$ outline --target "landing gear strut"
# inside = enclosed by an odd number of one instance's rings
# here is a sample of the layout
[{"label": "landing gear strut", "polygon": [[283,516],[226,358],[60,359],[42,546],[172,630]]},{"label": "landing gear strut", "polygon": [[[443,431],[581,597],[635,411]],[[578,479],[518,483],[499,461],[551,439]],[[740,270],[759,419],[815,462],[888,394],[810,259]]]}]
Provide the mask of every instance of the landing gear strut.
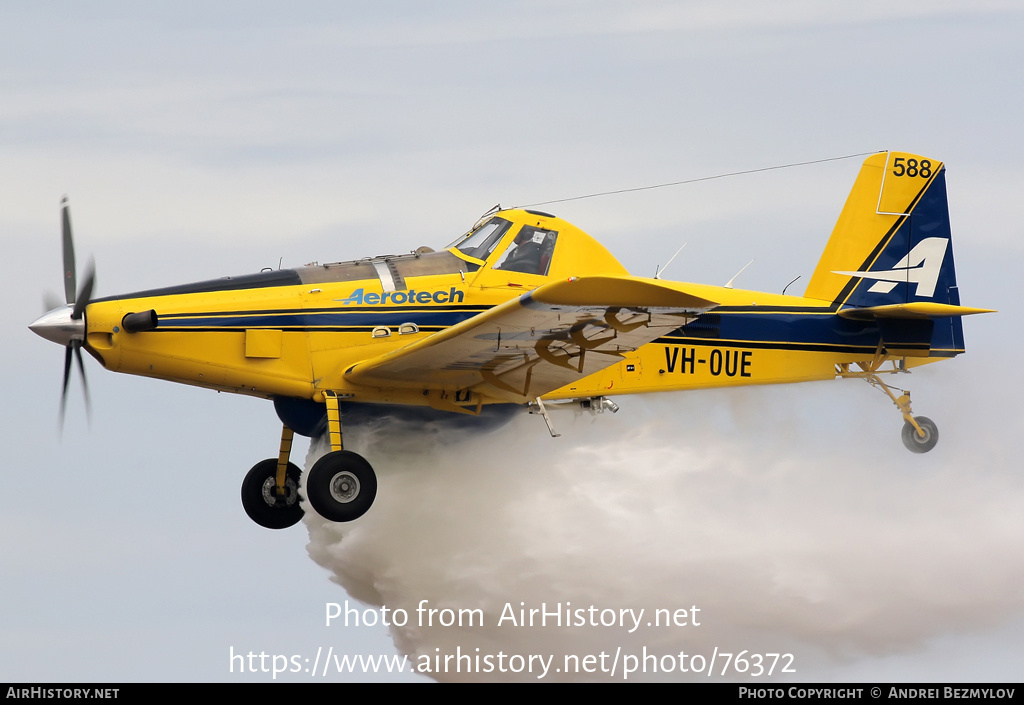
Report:
[{"label": "landing gear strut", "polygon": [[926,417],[916,417],[912,415],[909,391],[903,390],[901,396],[897,398],[890,387],[879,378],[877,374],[872,374],[867,379],[873,386],[880,387],[890,398],[899,409],[904,419],[902,434],[903,443],[907,449],[915,453],[925,453],[934,448],[938,440],[938,430],[936,424]]},{"label": "landing gear strut", "polygon": [[879,344],[879,349],[871,362],[861,362],[855,363],[861,368],[860,372],[852,371],[848,364],[840,365],[837,373],[844,377],[859,377],[886,393],[902,414],[904,421],[902,432],[902,441],[907,449],[915,453],[925,453],[933,449],[938,441],[939,434],[936,424],[927,417],[912,415],[910,392],[906,390],[901,390],[901,395],[897,397],[890,386],[883,381],[879,375],[880,372],[906,372],[901,360],[899,365],[893,360],[893,369],[882,370],[881,366],[886,359]]},{"label": "landing gear strut", "polygon": [[278,459],[267,459],[256,464],[244,478],[241,488],[241,501],[248,516],[256,523],[266,528],[275,529],[287,528],[299,522],[303,515],[298,493],[301,473],[298,467],[288,461],[293,433],[290,428],[284,427],[282,433],[281,448]]},{"label": "landing gear strut", "polygon": [[329,520],[339,522],[353,521],[367,512],[375,499],[377,488],[376,476],[370,464],[361,456],[350,451],[343,450],[340,412],[336,395],[328,390],[325,394],[328,420],[328,432],[332,450],[316,462],[308,474],[306,481],[306,496],[317,513]]}]

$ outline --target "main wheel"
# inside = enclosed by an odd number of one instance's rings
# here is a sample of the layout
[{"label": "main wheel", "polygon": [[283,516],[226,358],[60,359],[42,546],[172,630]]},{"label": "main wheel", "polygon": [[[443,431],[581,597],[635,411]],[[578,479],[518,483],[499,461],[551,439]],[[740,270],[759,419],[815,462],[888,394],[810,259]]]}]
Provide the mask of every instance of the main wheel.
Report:
[{"label": "main wheel", "polygon": [[937,443],[939,435],[936,424],[926,417],[921,416],[913,418],[924,432],[924,436],[919,435],[916,428],[910,423],[906,422],[902,431],[902,439],[906,448],[915,453],[924,453],[930,451]]},{"label": "main wheel", "polygon": [[279,496],[276,491],[277,459],[267,459],[256,464],[247,474],[241,486],[241,501],[248,516],[256,523],[266,528],[275,529],[284,529],[292,526],[301,520],[303,511],[300,505],[298,492],[301,473],[300,469],[292,463],[288,463],[285,484],[285,495]]},{"label": "main wheel", "polygon": [[318,460],[308,474],[305,489],[308,500],[316,511],[326,519],[337,522],[348,522],[360,517],[370,508],[376,495],[377,483],[373,469],[363,457],[350,451],[341,450],[329,453]]}]

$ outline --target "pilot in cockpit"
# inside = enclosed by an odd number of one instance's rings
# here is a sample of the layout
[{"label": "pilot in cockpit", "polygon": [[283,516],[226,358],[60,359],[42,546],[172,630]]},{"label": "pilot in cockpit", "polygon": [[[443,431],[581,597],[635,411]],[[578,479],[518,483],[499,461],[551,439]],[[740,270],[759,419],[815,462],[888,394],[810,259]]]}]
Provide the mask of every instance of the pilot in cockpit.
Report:
[{"label": "pilot in cockpit", "polygon": [[546,275],[550,264],[551,254],[553,250],[557,233],[528,226],[524,226],[513,242],[506,251],[499,262],[493,268],[497,270],[510,271],[540,275]]}]

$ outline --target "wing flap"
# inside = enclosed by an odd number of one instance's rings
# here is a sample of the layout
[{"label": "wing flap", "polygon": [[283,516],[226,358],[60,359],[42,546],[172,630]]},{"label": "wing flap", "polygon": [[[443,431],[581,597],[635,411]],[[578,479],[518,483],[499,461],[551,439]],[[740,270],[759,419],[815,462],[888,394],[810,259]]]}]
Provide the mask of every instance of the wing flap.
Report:
[{"label": "wing flap", "polygon": [[660,282],[630,277],[580,277],[550,283],[445,330],[375,358],[358,363],[346,371],[346,378],[356,384],[388,388],[414,388],[457,391],[471,389],[482,395],[518,402],[533,399],[614,364],[624,352],[629,352],[693,320],[696,316],[717,304]]}]

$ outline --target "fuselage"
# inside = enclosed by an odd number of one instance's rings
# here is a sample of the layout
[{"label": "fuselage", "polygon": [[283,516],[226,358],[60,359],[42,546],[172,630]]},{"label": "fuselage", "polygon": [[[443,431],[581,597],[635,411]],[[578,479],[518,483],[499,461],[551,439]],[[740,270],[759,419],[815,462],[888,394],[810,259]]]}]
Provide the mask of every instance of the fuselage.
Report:
[{"label": "fuselage", "polygon": [[[448,249],[282,270],[97,299],[86,308],[85,348],[110,370],[260,397],[289,397],[322,401],[323,390],[332,390],[354,402],[430,405],[426,392],[355,384],[344,374],[353,366],[436,333],[555,279],[595,274],[628,275],[622,265],[586,233],[553,216],[525,211],[504,211],[495,216],[504,224],[491,243],[478,236]],[[677,330],[635,350],[624,352],[604,369],[547,394],[543,398],[556,399],[729,386],[833,379],[839,365],[871,358],[879,346],[880,332],[875,322],[844,319],[833,302],[713,286],[657,280],[661,286],[676,287],[719,304],[716,308]],[[558,234],[542,265],[534,263],[521,272],[505,265],[520,231]],[[918,344],[899,351],[923,362],[934,356],[955,354],[961,350],[931,350]],[[483,403],[506,401],[487,397]]]}]

